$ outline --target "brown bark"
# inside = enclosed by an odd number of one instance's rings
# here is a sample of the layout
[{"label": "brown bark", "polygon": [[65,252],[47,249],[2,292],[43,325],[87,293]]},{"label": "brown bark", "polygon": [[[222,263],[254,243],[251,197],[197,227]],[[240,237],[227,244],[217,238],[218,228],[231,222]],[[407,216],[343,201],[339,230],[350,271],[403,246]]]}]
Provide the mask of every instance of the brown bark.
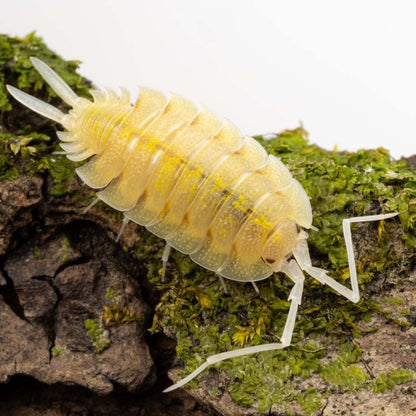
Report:
[{"label": "brown bark", "polygon": [[[162,366],[171,364],[175,344],[163,337],[149,337],[145,330],[150,324],[153,292],[150,286],[145,287],[139,277],[144,272],[113,240],[118,224],[107,213],[97,209],[86,215],[81,215],[79,207],[72,200],[45,202],[46,188],[42,178],[36,177],[0,182],[0,250],[3,259],[0,278],[0,383],[0,406],[0,415],[41,415],[60,416],[78,414],[111,415],[155,415],[204,415],[208,413],[185,393],[161,395],[161,386],[169,384],[163,374],[167,370]],[[104,306],[105,292],[109,287],[123,298],[124,305],[142,319],[125,325],[113,325],[108,328],[111,345],[99,355],[95,352],[85,326],[85,319],[100,319]],[[62,354],[54,354],[54,349],[66,348]],[[161,362],[158,372],[153,356]],[[157,372],[163,375],[157,379]]]}]

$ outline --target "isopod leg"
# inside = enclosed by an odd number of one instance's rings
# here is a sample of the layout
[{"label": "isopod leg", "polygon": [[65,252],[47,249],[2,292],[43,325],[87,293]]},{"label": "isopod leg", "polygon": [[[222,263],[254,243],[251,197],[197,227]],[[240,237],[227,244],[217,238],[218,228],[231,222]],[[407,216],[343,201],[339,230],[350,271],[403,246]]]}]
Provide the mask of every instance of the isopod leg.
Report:
[{"label": "isopod leg", "polygon": [[343,232],[346,245],[351,283],[351,289],[341,284],[329,276],[324,269],[312,266],[307,245],[306,240],[301,240],[293,251],[294,256],[301,268],[318,281],[329,286],[339,294],[355,303],[359,301],[360,297],[356,270],[351,233],[351,223],[361,222],[376,221],[387,219],[399,215],[396,213],[392,213],[388,214],[384,214],[349,218],[343,220]]},{"label": "isopod leg", "polygon": [[219,279],[223,290],[225,294],[228,294],[228,292],[224,279],[220,274],[216,274]]},{"label": "isopod leg", "polygon": [[257,294],[261,293],[260,292],[257,286],[254,281],[251,281],[251,283],[253,287]]},{"label": "isopod leg", "polygon": [[124,230],[127,224],[130,220],[125,216],[124,216],[121,227],[120,228],[119,232],[116,238],[116,242],[118,242],[119,241]]},{"label": "isopod leg", "polygon": [[165,281],[165,277],[166,269],[169,257],[171,250],[172,247],[168,244],[170,243],[166,243],[166,244],[163,251],[162,258],[162,272],[161,281],[163,282]]},{"label": "isopod leg", "polygon": [[206,361],[192,373],[177,383],[167,388],[162,392],[169,392],[181,387],[190,381],[203,371],[210,365],[232,358],[251,354],[255,353],[281,349],[285,348],[290,345],[292,337],[296,319],[298,307],[300,305],[302,296],[304,277],[303,272],[295,261],[293,260],[289,263],[285,263],[280,270],[287,275],[295,284],[292,289],[288,298],[291,302],[289,311],[281,339],[281,343],[276,343],[264,344],[235,350],[218,354],[208,357]]},{"label": "isopod leg", "polygon": [[296,261],[292,260],[288,263],[284,263],[281,267],[281,271],[287,275],[295,284],[292,289],[289,295],[288,299],[291,303],[288,315],[283,332],[281,339],[282,343],[285,346],[281,348],[283,348],[290,345],[292,337],[296,319],[298,307],[301,303],[303,291],[304,281],[304,275],[302,271]]},{"label": "isopod leg", "polygon": [[85,214],[101,200],[99,198],[95,198],[82,212],[84,214]]}]

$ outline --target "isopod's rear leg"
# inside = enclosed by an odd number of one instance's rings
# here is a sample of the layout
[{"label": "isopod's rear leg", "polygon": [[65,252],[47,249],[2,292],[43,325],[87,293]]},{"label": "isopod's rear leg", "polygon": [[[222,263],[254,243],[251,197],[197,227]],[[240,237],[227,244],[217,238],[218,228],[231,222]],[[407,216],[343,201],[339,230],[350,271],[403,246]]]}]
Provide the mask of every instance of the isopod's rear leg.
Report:
[{"label": "isopod's rear leg", "polygon": [[220,274],[216,274],[216,275],[219,279],[223,290],[225,294],[228,294],[228,292],[224,279]]},{"label": "isopod's rear leg", "polygon": [[257,294],[261,293],[260,292],[257,285],[256,285],[254,281],[250,281],[253,287]]},{"label": "isopod's rear leg", "polygon": [[[220,274],[216,273],[216,274],[219,279],[223,290],[225,294],[227,294],[229,293],[226,286],[224,279]],[[260,292],[257,286],[254,281],[250,281],[253,287],[257,294],[261,293]]]},{"label": "isopod's rear leg", "polygon": [[186,384],[211,365],[231,358],[247,355],[255,353],[281,349],[285,348],[290,345],[292,337],[296,319],[298,307],[301,303],[303,288],[304,276],[302,271],[296,262],[293,260],[288,263],[283,264],[280,271],[286,274],[295,284],[292,289],[288,298],[291,302],[289,311],[281,339],[281,343],[276,343],[264,344],[235,350],[218,354],[208,357],[205,363],[204,363],[192,373],[177,383],[164,390],[164,392],[170,392]]},{"label": "isopod's rear leg", "polygon": [[124,216],[121,227],[120,228],[119,232],[116,238],[116,242],[120,242],[119,241],[123,233],[126,226],[130,220],[125,216]]},{"label": "isopod's rear leg", "polygon": [[351,223],[361,222],[376,221],[387,219],[399,215],[396,213],[392,213],[388,214],[384,214],[358,217],[355,217],[343,220],[343,232],[346,245],[351,283],[351,289],[341,284],[329,276],[325,270],[317,267],[312,266],[308,248],[306,240],[300,240],[298,244],[293,251],[294,256],[301,268],[318,281],[329,286],[338,293],[348,299],[355,303],[359,302],[360,297],[355,263],[351,232]]},{"label": "isopod's rear leg", "polygon": [[172,248],[167,241],[162,254],[162,270],[161,281],[163,282],[165,281],[165,277],[166,269],[171,249]]},{"label": "isopod's rear leg", "polygon": [[85,214],[101,200],[98,197],[94,199],[82,212],[84,214]]},{"label": "isopod's rear leg", "polygon": [[[168,244],[167,241],[162,254],[162,268],[161,281],[163,282],[165,281],[165,277],[167,265],[169,258],[170,253],[172,248],[169,243]],[[117,242],[119,241],[124,230],[129,221],[130,221],[128,217],[124,216],[120,230],[117,236],[116,241]]]}]

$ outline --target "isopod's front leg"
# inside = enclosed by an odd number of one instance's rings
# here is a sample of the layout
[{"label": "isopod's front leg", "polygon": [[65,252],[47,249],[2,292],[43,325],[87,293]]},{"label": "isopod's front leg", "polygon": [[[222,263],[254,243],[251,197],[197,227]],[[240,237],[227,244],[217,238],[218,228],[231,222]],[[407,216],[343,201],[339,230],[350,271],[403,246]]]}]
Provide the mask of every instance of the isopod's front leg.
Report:
[{"label": "isopod's front leg", "polygon": [[287,275],[295,284],[292,289],[289,295],[288,299],[291,303],[287,319],[285,325],[283,333],[281,338],[282,344],[285,344],[283,348],[290,345],[296,320],[297,313],[298,307],[301,303],[303,291],[304,281],[304,275],[302,271],[296,261],[292,260],[288,263],[284,263],[281,267],[281,271]]},{"label": "isopod's front leg", "polygon": [[231,358],[247,355],[255,353],[281,349],[285,348],[290,345],[292,337],[296,319],[298,307],[300,305],[302,296],[304,277],[303,272],[295,261],[293,260],[288,263],[284,263],[281,267],[280,271],[286,274],[295,284],[292,289],[288,298],[291,302],[289,311],[281,339],[281,343],[276,343],[264,344],[256,346],[248,347],[218,354],[208,357],[206,361],[192,373],[177,383],[164,390],[164,392],[170,392],[186,384],[211,365]]},{"label": "isopod's front leg", "polygon": [[301,268],[318,281],[329,286],[339,294],[355,303],[359,301],[360,297],[355,263],[350,225],[351,223],[360,222],[377,221],[387,219],[399,215],[396,213],[391,213],[389,214],[385,214],[357,217],[355,217],[343,220],[343,230],[348,259],[351,284],[351,289],[341,284],[329,276],[325,270],[312,265],[306,240],[299,240],[296,247],[293,250],[293,254]]}]

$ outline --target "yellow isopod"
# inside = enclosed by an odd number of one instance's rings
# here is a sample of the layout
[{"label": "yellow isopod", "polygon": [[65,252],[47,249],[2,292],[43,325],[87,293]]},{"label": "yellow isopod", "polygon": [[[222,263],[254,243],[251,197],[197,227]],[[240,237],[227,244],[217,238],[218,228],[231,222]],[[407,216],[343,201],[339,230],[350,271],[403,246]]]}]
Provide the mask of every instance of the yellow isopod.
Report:
[{"label": "yellow isopod", "polygon": [[303,188],[279,159],[267,153],[253,138],[242,135],[228,120],[220,120],[208,110],[196,106],[176,94],[168,96],[154,90],[141,88],[136,104],[131,106],[129,93],[122,89],[120,97],[110,90],[92,90],[93,101],[78,97],[54,71],[37,58],[31,58],[34,67],[63,100],[73,108],[67,114],[11,86],[7,86],[10,93],[19,101],[36,112],[61,124],[67,131],[58,133],[62,148],[69,159],[75,161],[90,160],[75,171],[89,187],[100,190],[97,194],[98,198],[117,210],[123,211],[126,220],[132,220],[168,242],[162,259],[165,267],[170,247],[190,255],[192,260],[223,278],[254,283],[268,277],[274,272],[283,272],[295,283],[288,298],[291,303],[281,342],[244,348],[211,356],[196,371],[164,391],[170,391],[185,384],[211,364],[233,357],[257,352],[284,348],[290,345],[296,317],[303,291],[304,271],[320,282],[328,285],[341,295],[354,302],[360,299],[351,238],[350,223],[385,219],[397,215],[396,213],[351,218],[343,221],[343,229],[347,247],[352,289],[345,287],[327,275],[325,270],[312,266],[306,241],[307,235],[304,229],[312,228],[312,211],[309,198]]}]

